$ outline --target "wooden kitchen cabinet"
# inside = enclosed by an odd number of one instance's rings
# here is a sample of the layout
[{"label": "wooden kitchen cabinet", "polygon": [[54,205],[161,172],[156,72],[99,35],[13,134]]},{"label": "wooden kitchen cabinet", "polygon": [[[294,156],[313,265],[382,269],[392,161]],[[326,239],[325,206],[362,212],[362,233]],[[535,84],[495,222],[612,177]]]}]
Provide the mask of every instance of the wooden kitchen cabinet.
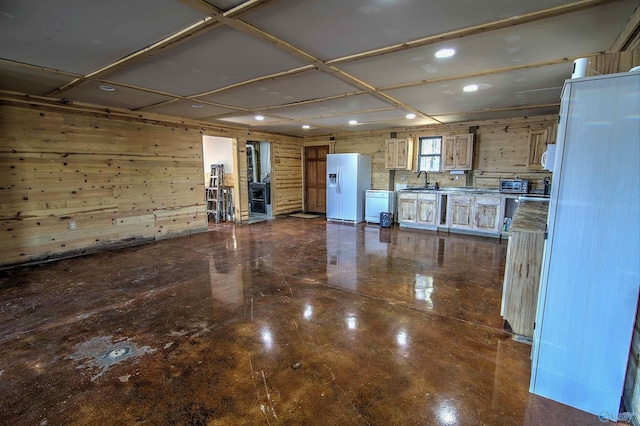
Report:
[{"label": "wooden kitchen cabinet", "polygon": [[473,229],[472,212],[474,197],[465,195],[452,195],[449,198],[449,204],[448,213],[450,217],[450,227],[460,229]]},{"label": "wooden kitchen cabinet", "polygon": [[398,221],[401,227],[409,227],[434,230],[437,229],[438,207],[438,195],[434,192],[427,193],[426,192],[401,192],[399,197],[398,210]]},{"label": "wooden kitchen cabinet", "polygon": [[398,220],[401,224],[404,222],[415,222],[416,218],[417,198],[417,193],[405,193],[401,192],[400,194],[398,206]]},{"label": "wooden kitchen cabinet", "polygon": [[544,237],[548,208],[548,202],[536,201],[528,201],[520,203],[513,220],[507,250],[503,288],[503,295],[501,313],[514,333],[528,337],[533,337],[534,325],[537,305],[542,262],[544,247]]},{"label": "wooden kitchen cabinet", "polygon": [[483,232],[499,233],[501,229],[501,214],[502,198],[495,196],[476,196],[474,202],[474,229]]},{"label": "wooden kitchen cabinet", "polygon": [[428,225],[437,226],[437,193],[430,194],[426,194],[422,193],[418,194],[417,201],[417,208],[416,223],[423,225]]},{"label": "wooden kitchen cabinet", "polygon": [[442,170],[472,170],[473,148],[473,134],[465,134],[461,135],[443,136],[442,164]]},{"label": "wooden kitchen cabinet", "polygon": [[387,139],[385,143],[385,167],[388,169],[395,169],[410,170],[412,169],[413,151],[413,138],[394,138],[392,139]]},{"label": "wooden kitchen cabinet", "polygon": [[451,229],[456,229],[499,234],[501,231],[501,224],[502,208],[503,202],[501,196],[479,195],[475,196],[465,195],[451,194],[449,198],[449,206],[448,210],[450,217],[449,225]]},{"label": "wooden kitchen cabinet", "polygon": [[541,130],[533,130],[530,132],[529,147],[528,161],[527,168],[531,170],[542,170],[541,160],[542,154],[547,150],[548,131],[546,128]]},{"label": "wooden kitchen cabinet", "polygon": [[553,123],[551,126],[545,129],[533,130],[530,132],[529,147],[529,151],[527,163],[527,168],[530,170],[543,170],[541,163],[542,154],[546,151],[549,144],[555,144],[557,131],[557,123]]}]

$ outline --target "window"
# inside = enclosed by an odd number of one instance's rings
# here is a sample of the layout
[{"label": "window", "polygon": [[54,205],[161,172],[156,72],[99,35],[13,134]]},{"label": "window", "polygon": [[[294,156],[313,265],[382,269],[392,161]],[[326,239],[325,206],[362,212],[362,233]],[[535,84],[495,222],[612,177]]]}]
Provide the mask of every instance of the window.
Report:
[{"label": "window", "polygon": [[419,137],[419,148],[418,171],[437,172],[441,171],[441,154],[442,136],[436,136],[432,137]]}]

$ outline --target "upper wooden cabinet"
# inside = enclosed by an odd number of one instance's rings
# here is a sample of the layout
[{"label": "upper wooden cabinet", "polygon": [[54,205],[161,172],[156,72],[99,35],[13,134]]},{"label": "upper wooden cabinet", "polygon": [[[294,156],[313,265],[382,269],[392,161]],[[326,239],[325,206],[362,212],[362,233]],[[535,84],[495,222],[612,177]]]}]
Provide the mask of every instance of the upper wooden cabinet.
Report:
[{"label": "upper wooden cabinet", "polygon": [[547,149],[547,144],[554,144],[557,131],[557,124],[554,123],[553,125],[545,129],[533,130],[530,132],[529,147],[529,151],[527,163],[527,168],[530,170],[542,170],[541,159],[542,155]]},{"label": "upper wooden cabinet", "polygon": [[442,170],[472,170],[473,148],[473,134],[462,134],[464,135],[459,135],[443,136],[442,163]]},{"label": "upper wooden cabinet", "polygon": [[410,170],[412,169],[413,151],[413,138],[405,138],[401,139],[397,138],[387,139],[385,146],[385,167],[388,169],[397,169]]}]

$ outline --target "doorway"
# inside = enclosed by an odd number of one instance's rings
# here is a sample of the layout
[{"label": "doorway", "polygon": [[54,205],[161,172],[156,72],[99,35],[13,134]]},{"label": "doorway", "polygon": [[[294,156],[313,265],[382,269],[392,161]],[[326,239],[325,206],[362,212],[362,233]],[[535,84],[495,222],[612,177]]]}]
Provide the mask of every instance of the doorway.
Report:
[{"label": "doorway", "polygon": [[270,219],[273,217],[271,186],[271,146],[270,142],[264,141],[246,141],[247,170],[249,223],[253,223]]},{"label": "doorway", "polygon": [[327,144],[320,146],[308,146],[304,148],[305,188],[305,211],[309,212],[326,214],[326,158],[330,148]]},{"label": "doorway", "polygon": [[233,139],[203,135],[203,173],[205,188],[204,200],[205,198],[207,219],[210,226],[226,221],[235,222],[235,203],[237,192],[233,189],[237,187],[235,169],[236,156],[234,155],[237,145]]}]

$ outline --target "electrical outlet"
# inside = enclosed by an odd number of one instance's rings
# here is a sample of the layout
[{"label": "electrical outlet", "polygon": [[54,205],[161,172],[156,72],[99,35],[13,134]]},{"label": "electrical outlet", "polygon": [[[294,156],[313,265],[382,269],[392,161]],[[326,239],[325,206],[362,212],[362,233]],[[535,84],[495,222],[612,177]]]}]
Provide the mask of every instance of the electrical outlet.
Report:
[{"label": "electrical outlet", "polygon": [[72,220],[68,222],[68,226],[70,231],[75,231],[77,229],[76,222],[75,220]]}]

